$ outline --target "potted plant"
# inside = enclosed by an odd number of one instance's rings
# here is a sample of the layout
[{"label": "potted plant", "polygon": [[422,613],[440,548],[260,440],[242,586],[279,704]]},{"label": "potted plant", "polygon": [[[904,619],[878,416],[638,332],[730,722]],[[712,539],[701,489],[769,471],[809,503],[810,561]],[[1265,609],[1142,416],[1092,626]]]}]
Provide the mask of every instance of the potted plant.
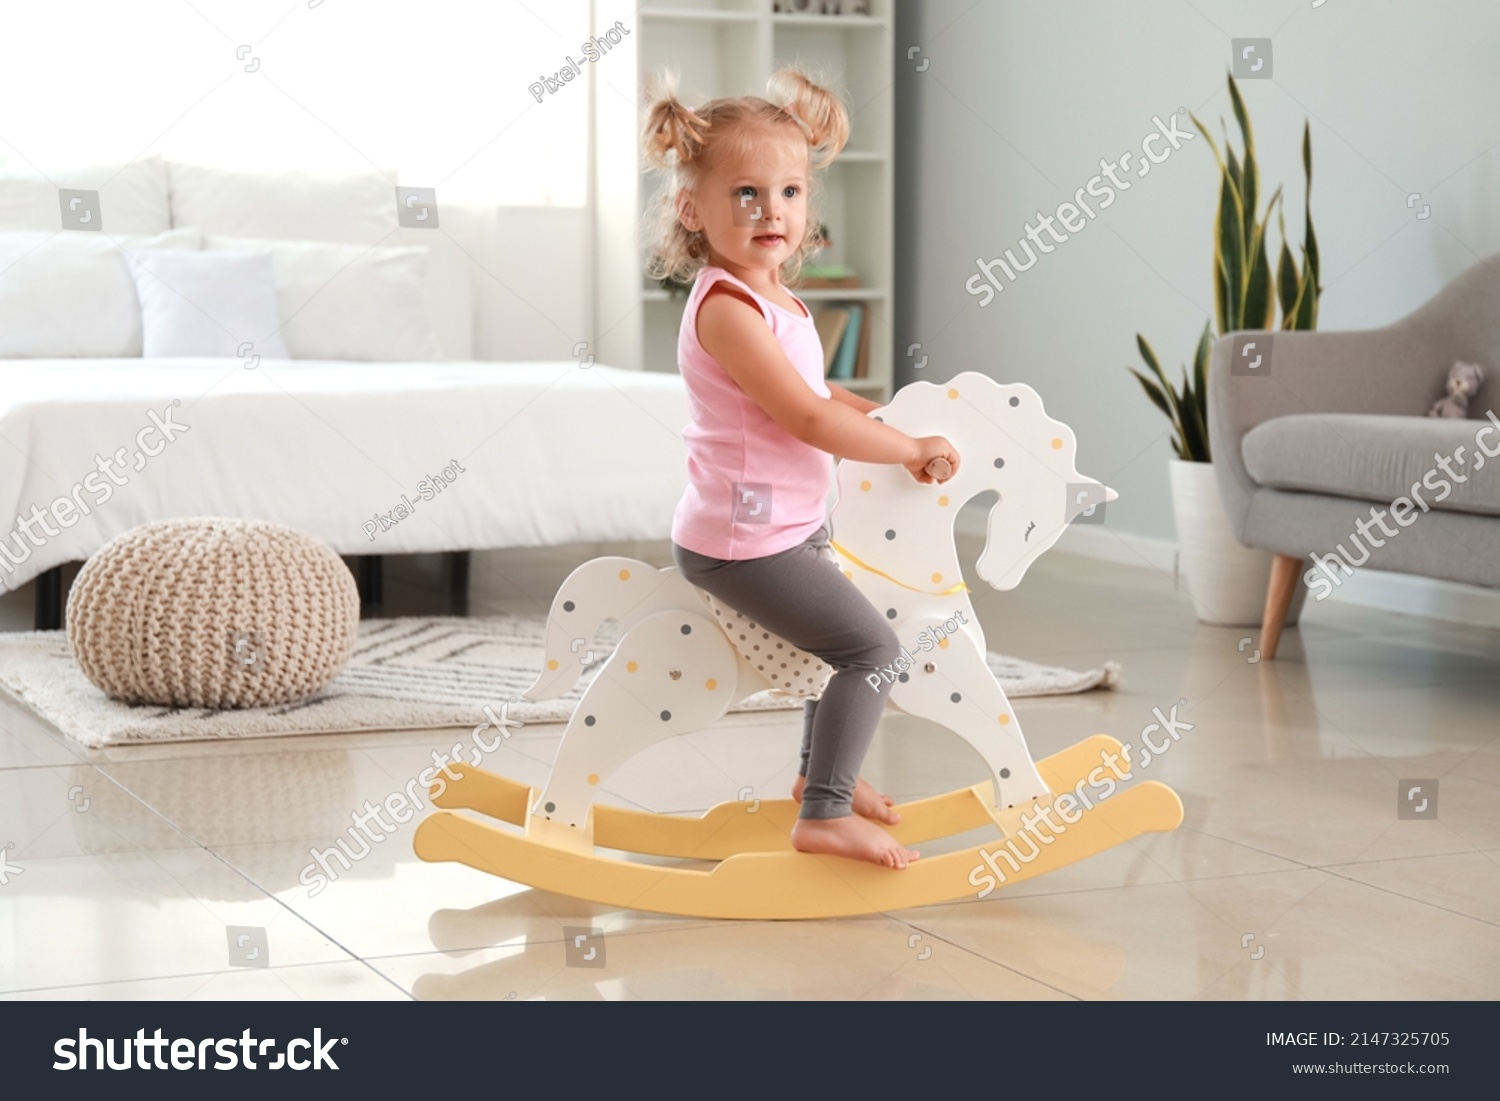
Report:
[{"label": "potted plant", "polygon": [[[1150,344],[1138,332],[1136,344],[1151,376],[1130,368],[1150,399],[1173,422],[1175,459],[1168,465],[1183,568],[1199,620],[1214,625],[1254,626],[1260,624],[1272,559],[1272,553],[1243,546],[1235,537],[1219,497],[1212,462],[1207,413],[1207,368],[1213,341],[1209,323],[1204,326],[1191,371],[1184,367],[1181,387],[1172,386]],[[1305,123],[1302,150],[1306,182],[1305,229],[1300,269],[1288,246],[1279,187],[1268,201],[1264,217],[1257,217],[1259,181],[1252,131],[1245,105],[1231,75],[1227,85],[1242,138],[1243,154],[1237,157],[1225,130],[1223,155],[1202,123],[1190,116],[1212,150],[1220,170],[1220,195],[1216,219],[1213,277],[1219,335],[1246,330],[1271,328],[1278,304],[1282,313],[1282,330],[1314,330],[1321,290],[1319,255],[1310,212],[1311,162],[1310,127]],[[1266,232],[1273,208],[1277,211],[1282,241],[1275,277],[1268,260]],[[1285,622],[1296,623],[1306,592],[1300,587]]]}]

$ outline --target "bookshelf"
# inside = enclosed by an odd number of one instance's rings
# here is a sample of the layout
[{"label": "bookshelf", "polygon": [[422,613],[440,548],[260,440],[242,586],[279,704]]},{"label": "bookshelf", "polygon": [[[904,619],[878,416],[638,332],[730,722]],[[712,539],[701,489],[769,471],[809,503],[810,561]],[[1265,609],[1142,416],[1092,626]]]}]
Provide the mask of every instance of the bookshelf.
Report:
[{"label": "bookshelf", "polygon": [[641,218],[658,182],[641,168],[638,138],[646,77],[658,68],[673,67],[680,73],[679,95],[690,105],[723,96],[764,94],[766,80],[775,69],[795,61],[815,76],[833,79],[852,115],[850,144],[824,172],[818,213],[834,242],[814,259],[815,265],[850,269],[860,282],[855,288],[792,288],[817,315],[826,308],[860,307],[868,334],[867,377],[835,380],[847,388],[882,404],[891,397],[893,373],[893,170],[894,0],[868,0],[869,15],[773,11],[773,0],[680,0],[659,4],[637,0],[594,0],[594,35],[621,23],[630,31],[615,48],[592,64],[594,125],[593,176],[596,257],[596,350],[599,361],[632,370],[676,371],[676,343],[684,301],[647,280],[640,245]]}]

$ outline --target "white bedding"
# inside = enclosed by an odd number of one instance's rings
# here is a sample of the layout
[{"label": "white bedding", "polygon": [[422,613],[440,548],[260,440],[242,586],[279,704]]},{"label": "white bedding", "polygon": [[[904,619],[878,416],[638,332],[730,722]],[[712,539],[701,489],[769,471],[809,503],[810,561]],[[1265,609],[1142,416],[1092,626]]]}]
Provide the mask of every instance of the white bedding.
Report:
[{"label": "white bedding", "polygon": [[[347,554],[400,553],[666,538],[687,475],[682,432],[690,414],[679,376],[564,363],[262,361],[248,370],[237,359],[170,359],[15,360],[0,362],[0,543],[9,558],[31,546],[30,558],[13,567],[0,556],[0,584],[12,589],[59,563],[86,559],[107,541],[140,524],[167,518],[210,516],[257,518],[296,528]],[[456,461],[462,469],[431,500],[423,500],[418,483]],[[48,535],[40,521],[30,527],[44,545],[35,548],[16,530],[35,505],[57,535]],[[185,427],[169,445],[150,414]],[[125,448],[124,467],[111,466],[114,485],[96,463]],[[416,508],[405,520],[392,515],[404,500]],[[376,516],[392,513],[389,530]]]}]

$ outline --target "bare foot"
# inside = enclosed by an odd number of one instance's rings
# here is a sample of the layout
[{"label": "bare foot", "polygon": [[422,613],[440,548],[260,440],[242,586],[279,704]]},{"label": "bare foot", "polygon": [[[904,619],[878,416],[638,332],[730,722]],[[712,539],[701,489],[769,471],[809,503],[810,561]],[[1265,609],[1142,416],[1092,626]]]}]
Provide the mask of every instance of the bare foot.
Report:
[{"label": "bare foot", "polygon": [[[861,777],[856,783],[852,803],[854,813],[870,819],[892,825],[900,822],[901,816],[892,809],[894,802],[890,797],[878,792]],[[799,775],[793,783],[792,797],[796,802],[801,803],[806,778]]]},{"label": "bare foot", "polygon": [[834,855],[866,861],[894,869],[903,869],[919,858],[920,854],[899,844],[889,833],[874,823],[857,815],[831,819],[799,819],[790,833],[794,848],[801,852]]}]

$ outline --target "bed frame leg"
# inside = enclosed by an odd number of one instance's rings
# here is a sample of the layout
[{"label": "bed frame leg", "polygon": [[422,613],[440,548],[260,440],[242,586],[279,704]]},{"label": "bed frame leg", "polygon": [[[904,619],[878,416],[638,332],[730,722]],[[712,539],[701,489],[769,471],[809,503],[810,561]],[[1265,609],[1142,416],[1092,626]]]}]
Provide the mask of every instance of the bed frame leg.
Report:
[{"label": "bed frame leg", "polygon": [[450,612],[456,616],[468,616],[468,610],[471,568],[471,552],[467,550],[452,552],[448,555],[450,590]]},{"label": "bed frame leg", "polygon": [[361,603],[360,618],[374,618],[379,616],[383,609],[383,556],[377,555],[359,556],[356,577]]},{"label": "bed frame leg", "polygon": [[40,631],[58,630],[63,626],[64,608],[63,599],[62,566],[56,566],[35,578],[34,629]]}]

